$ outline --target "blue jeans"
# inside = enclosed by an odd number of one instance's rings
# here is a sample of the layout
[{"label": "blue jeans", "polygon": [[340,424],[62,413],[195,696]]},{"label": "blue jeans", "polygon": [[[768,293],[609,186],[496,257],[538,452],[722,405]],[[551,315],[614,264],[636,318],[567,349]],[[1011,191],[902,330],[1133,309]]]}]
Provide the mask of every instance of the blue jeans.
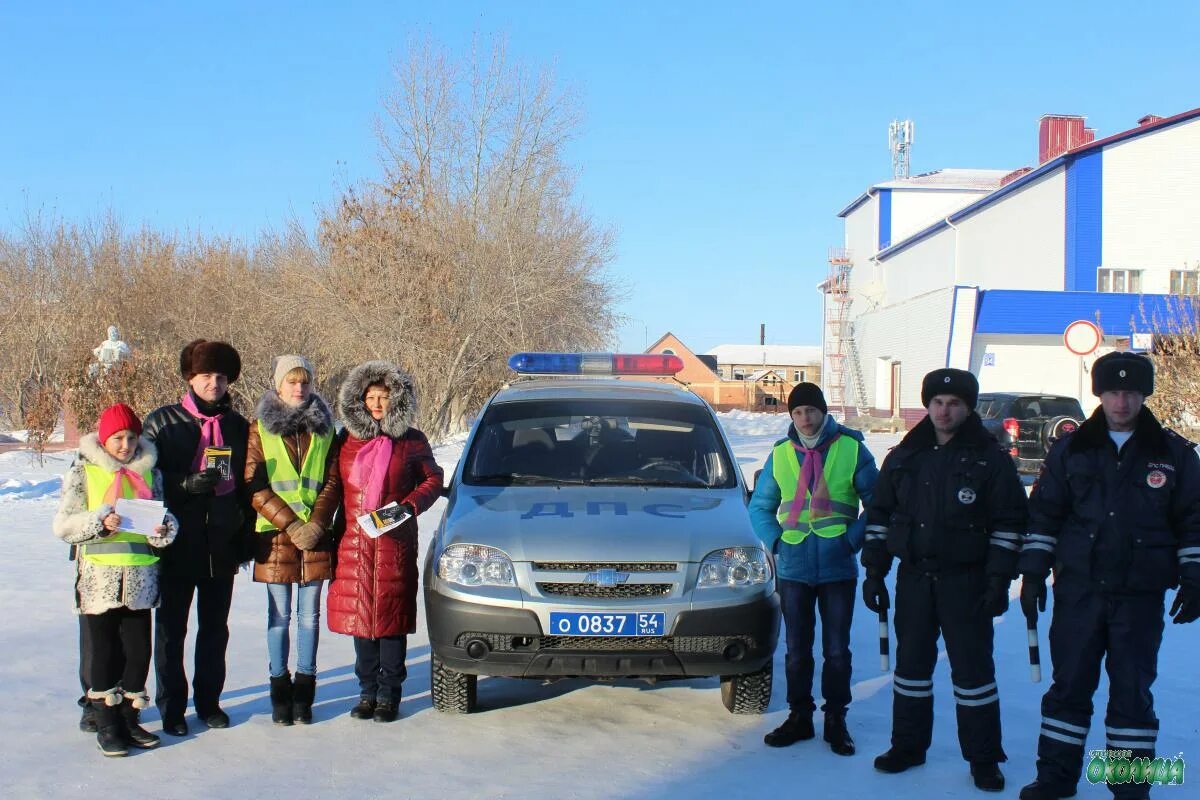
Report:
[{"label": "blue jeans", "polygon": [[792,711],[811,713],[816,709],[812,693],[815,664],[813,650],[817,610],[821,618],[823,659],[821,686],[824,703],[822,710],[827,713],[844,714],[851,699],[851,656],[849,645],[851,623],[856,596],[857,579],[815,585],[780,579],[777,587],[786,628],[787,651],[786,656],[787,702]]},{"label": "blue jeans", "polygon": [[[267,636],[270,677],[280,677],[287,674],[290,645],[289,639],[293,584],[267,584],[268,596],[268,623]],[[298,636],[296,672],[316,675],[316,654],[319,635],[321,579],[298,585],[297,598],[297,630]]]}]

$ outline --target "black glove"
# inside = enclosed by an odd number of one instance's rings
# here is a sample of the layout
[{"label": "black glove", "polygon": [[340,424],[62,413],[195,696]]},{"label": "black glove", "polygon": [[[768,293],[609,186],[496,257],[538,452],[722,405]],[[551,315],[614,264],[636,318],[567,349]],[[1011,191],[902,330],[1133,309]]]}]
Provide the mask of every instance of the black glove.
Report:
[{"label": "black glove", "polygon": [[1021,607],[1025,617],[1031,627],[1036,625],[1038,614],[1046,610],[1047,592],[1045,578],[1030,574],[1024,574],[1020,596]]},{"label": "black glove", "polygon": [[890,608],[890,597],[883,578],[868,575],[862,585],[863,600],[868,609],[876,613]]},{"label": "black glove", "polygon": [[1007,610],[1009,605],[1009,590],[1010,580],[997,576],[991,576],[988,580],[988,584],[980,603],[980,609],[990,617],[1002,616]]},{"label": "black glove", "polygon": [[183,480],[182,487],[185,492],[198,495],[210,493],[219,482],[221,478],[220,472],[217,468],[213,467],[186,476]]},{"label": "black glove", "polygon": [[1188,584],[1184,584],[1178,589],[1168,615],[1173,618],[1173,624],[1185,624],[1190,623],[1200,618],[1200,591]]}]

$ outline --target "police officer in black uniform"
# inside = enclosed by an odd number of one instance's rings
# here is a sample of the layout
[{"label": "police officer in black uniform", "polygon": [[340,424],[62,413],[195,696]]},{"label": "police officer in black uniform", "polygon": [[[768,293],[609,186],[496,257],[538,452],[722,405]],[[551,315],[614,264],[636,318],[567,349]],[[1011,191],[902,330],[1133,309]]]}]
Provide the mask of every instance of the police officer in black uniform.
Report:
[{"label": "police officer in black uniform", "polygon": [[[1110,689],[1105,723],[1107,748],[1152,758],[1159,726],[1151,693],[1164,626],[1165,590],[1180,585],[1170,612],[1176,623],[1193,622],[1200,614],[1200,467],[1193,443],[1162,427],[1142,401],[1153,392],[1154,374],[1150,359],[1134,353],[1114,352],[1097,359],[1092,368],[1092,390],[1102,403],[1085,423],[1051,448],[1030,499],[1030,524],[1019,565],[1023,578],[1021,605],[1030,619],[1045,608],[1047,575],[1055,568],[1053,616],[1049,635],[1054,681],[1043,699],[1036,780],[1020,792],[1022,800],[1073,797],[1081,771],[1102,660],[1106,660]],[[1148,797],[1149,785],[1128,783],[1110,787],[1116,797]]]},{"label": "police officer in black uniform", "polygon": [[1007,760],[1002,748],[999,703],[993,660],[993,618],[1006,612],[1026,521],[1026,494],[1013,464],[974,411],[980,389],[974,374],[956,369],[937,369],[924,377],[921,397],[928,413],[885,458],[867,519],[867,531],[862,560],[867,574],[862,593],[867,607],[876,612],[889,605],[884,579],[894,557],[900,560],[897,580],[895,626],[897,642],[891,748],[874,760],[875,769],[894,774],[924,763],[933,732],[933,679],[939,633],[943,636],[951,668],[961,751],[978,789],[1001,792],[1005,782],[997,763]]}]

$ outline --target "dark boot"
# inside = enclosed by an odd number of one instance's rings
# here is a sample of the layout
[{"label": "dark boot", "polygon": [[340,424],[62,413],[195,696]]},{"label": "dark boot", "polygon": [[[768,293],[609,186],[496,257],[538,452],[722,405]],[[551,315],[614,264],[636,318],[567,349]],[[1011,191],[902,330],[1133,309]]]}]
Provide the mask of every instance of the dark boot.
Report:
[{"label": "dark boot", "polygon": [[270,698],[272,709],[272,720],[275,725],[288,726],[293,725],[293,687],[291,676],[286,672],[281,677],[270,676]]},{"label": "dark boot", "polygon": [[82,714],[79,723],[79,728],[81,732],[89,733],[93,734],[97,733],[97,728],[94,709],[91,702],[84,697],[80,699],[79,704],[82,710]]},{"label": "dark boot", "polygon": [[782,747],[789,746],[799,741],[808,740],[816,737],[811,712],[791,711],[785,721],[777,728],[764,736],[764,743],[773,747]]},{"label": "dark boot", "polygon": [[845,713],[826,713],[825,718],[823,738],[830,746],[832,751],[836,754],[844,756],[853,756],[856,751],[854,741],[847,730]]},{"label": "dark boot", "polygon": [[398,716],[398,706],[394,701],[386,700],[377,702],[373,717],[374,721],[387,723],[395,721]]},{"label": "dark boot", "polygon": [[[128,746],[124,733],[124,728],[118,710],[120,699],[119,690],[111,690],[106,693],[88,692],[94,709],[97,728],[97,745],[104,756],[111,757],[127,756]],[[114,705],[107,704],[110,699]]]},{"label": "dark boot", "polygon": [[350,713],[351,717],[356,719],[367,720],[373,719],[376,708],[376,702],[373,698],[361,697],[357,705],[353,707]]},{"label": "dark boot", "polygon": [[1019,795],[1019,800],[1057,800],[1076,796],[1075,788],[1056,787],[1036,780],[1022,788]]},{"label": "dark boot", "polygon": [[149,706],[149,699],[145,692],[125,694],[120,710],[120,716],[124,724],[125,734],[131,746],[141,749],[150,749],[160,744],[160,738],[141,727],[139,723],[140,709]]},{"label": "dark boot", "polygon": [[912,752],[893,748],[875,758],[874,767],[879,771],[893,774],[905,771],[912,767],[922,765],[927,761],[924,753]]},{"label": "dark boot", "polygon": [[198,711],[198,715],[207,727],[211,729],[222,729],[230,727],[230,719],[227,713],[218,707],[202,716]]},{"label": "dark boot", "polygon": [[293,686],[292,711],[296,723],[307,724],[312,723],[312,707],[315,696],[315,675],[297,672]]},{"label": "dark boot", "polygon": [[1004,791],[1005,780],[1003,775],[995,762],[977,762],[971,764],[971,773],[975,786],[982,791],[996,792]]}]

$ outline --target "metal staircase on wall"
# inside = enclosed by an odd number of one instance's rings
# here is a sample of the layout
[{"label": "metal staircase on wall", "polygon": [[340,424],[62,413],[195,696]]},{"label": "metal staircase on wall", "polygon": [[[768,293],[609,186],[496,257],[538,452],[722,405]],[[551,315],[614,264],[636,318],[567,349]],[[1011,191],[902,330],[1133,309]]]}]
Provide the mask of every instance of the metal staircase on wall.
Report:
[{"label": "metal staircase on wall", "polygon": [[846,338],[850,369],[849,374],[852,383],[853,397],[855,404],[855,411],[858,416],[866,416],[870,414],[871,409],[867,399],[865,382],[853,327],[853,323],[848,323],[848,334]]}]

